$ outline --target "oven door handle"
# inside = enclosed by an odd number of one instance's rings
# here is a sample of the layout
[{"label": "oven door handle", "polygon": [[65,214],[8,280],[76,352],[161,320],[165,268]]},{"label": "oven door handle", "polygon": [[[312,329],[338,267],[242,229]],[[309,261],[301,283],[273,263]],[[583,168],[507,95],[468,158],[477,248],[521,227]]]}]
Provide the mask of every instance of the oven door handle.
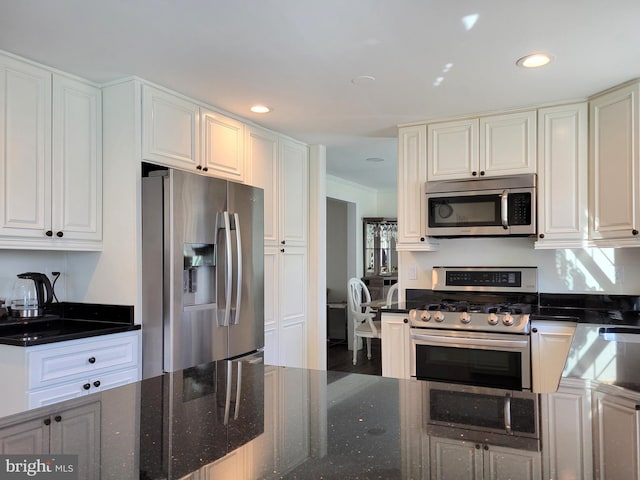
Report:
[{"label": "oven door handle", "polygon": [[529,344],[528,339],[522,340],[508,340],[496,339],[474,338],[463,338],[433,335],[411,334],[410,339],[420,342],[428,342],[428,344],[436,346],[441,345],[472,348],[477,347],[484,347],[507,348],[519,349],[526,348]]}]

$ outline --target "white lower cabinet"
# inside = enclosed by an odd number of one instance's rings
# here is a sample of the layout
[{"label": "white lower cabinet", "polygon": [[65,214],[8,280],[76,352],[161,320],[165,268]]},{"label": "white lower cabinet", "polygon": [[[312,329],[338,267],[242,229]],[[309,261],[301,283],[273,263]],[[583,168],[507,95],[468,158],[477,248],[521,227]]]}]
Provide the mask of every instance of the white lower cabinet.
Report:
[{"label": "white lower cabinet", "polygon": [[551,479],[578,479],[589,480],[593,478],[591,391],[581,379],[562,379],[557,392],[541,395],[541,403],[543,463],[543,477]]},{"label": "white lower cabinet", "polygon": [[640,454],[639,450],[640,442],[640,394],[627,391],[623,392],[613,391],[598,391],[594,393],[594,422],[593,420],[595,446],[594,451],[595,457],[594,461],[595,473],[594,478],[603,480],[618,479],[640,479]]},{"label": "white lower cabinet", "polygon": [[542,478],[541,467],[541,453],[533,452],[467,441],[463,441],[431,436],[430,441],[430,467],[432,480],[465,480],[480,480],[484,479],[499,480],[515,479],[522,480],[533,480]]},{"label": "white lower cabinet", "polygon": [[382,366],[382,376],[386,377],[403,378],[410,378],[410,366],[409,368],[410,357],[409,324],[407,314],[382,313],[381,320],[381,344]]},{"label": "white lower cabinet", "polygon": [[566,322],[535,320],[531,322],[531,350],[532,372],[532,389],[534,393],[551,393],[556,391],[558,387],[576,327],[575,322]]},{"label": "white lower cabinet", "polygon": [[86,479],[100,479],[100,443],[101,407],[100,402],[92,402],[87,404],[59,411],[52,411],[48,414],[40,413],[36,416],[0,428],[0,451],[3,455],[14,454],[67,454],[78,455],[78,465],[77,478]]},{"label": "white lower cabinet", "polygon": [[30,347],[0,345],[0,364],[12,365],[9,374],[11,379],[4,391],[1,413],[6,415],[37,407],[48,405],[133,382],[140,379],[140,330],[54,343]]}]

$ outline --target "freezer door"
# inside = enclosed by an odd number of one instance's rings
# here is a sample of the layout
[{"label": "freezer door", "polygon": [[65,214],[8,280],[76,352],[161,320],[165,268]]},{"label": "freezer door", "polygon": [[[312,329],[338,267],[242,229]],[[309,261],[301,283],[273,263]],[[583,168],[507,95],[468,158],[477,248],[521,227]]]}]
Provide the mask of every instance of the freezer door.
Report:
[{"label": "freezer door", "polygon": [[228,210],[231,227],[231,246],[233,261],[232,292],[230,300],[229,357],[232,358],[264,347],[264,195],[262,189],[229,182],[228,187]]},{"label": "freezer door", "polygon": [[165,234],[165,290],[164,359],[165,371],[176,371],[204,363],[228,357],[227,335],[229,329],[219,322],[218,308],[225,299],[221,297],[219,250],[226,248],[221,242],[221,233],[218,228],[218,213],[226,211],[227,185],[226,181],[179,171],[172,170],[166,179],[169,202],[165,202],[165,229],[170,229]]}]

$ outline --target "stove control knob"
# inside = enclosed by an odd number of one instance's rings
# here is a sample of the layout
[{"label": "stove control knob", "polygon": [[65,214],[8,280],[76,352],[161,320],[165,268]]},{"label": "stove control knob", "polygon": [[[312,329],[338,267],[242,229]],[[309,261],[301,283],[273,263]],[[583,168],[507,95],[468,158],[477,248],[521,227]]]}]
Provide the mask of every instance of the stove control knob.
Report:
[{"label": "stove control knob", "polygon": [[440,311],[436,311],[433,317],[436,322],[440,323],[444,321],[444,314]]},{"label": "stove control knob", "polygon": [[460,322],[464,324],[469,324],[471,321],[471,317],[468,312],[462,312],[460,316]]},{"label": "stove control knob", "polygon": [[420,319],[421,321],[426,322],[430,320],[431,319],[431,315],[429,311],[423,311],[421,314]]},{"label": "stove control knob", "polygon": [[509,326],[513,325],[514,321],[513,317],[511,314],[507,313],[504,316],[502,321],[505,326]]},{"label": "stove control knob", "polygon": [[488,324],[493,325],[499,324],[498,323],[498,316],[494,313],[489,313],[487,320]]}]

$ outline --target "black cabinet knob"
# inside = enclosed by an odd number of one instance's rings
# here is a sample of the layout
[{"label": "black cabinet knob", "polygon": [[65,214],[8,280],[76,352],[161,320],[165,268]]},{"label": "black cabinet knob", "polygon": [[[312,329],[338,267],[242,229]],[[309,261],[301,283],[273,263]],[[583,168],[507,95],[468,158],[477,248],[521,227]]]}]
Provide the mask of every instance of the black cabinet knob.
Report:
[{"label": "black cabinet knob", "polygon": [[539,238],[542,239],[546,238],[545,237],[545,236],[542,232],[540,235],[539,233]]},{"label": "black cabinet knob", "polygon": [[48,237],[52,237],[53,235],[53,234],[52,230],[49,230],[45,232],[45,235]]},{"label": "black cabinet knob", "polygon": [[94,364],[96,362],[96,358],[94,357],[90,357],[88,360],[88,361],[90,364]]},{"label": "black cabinet knob", "polygon": [[403,321],[405,324],[409,322],[407,318],[404,318]]},{"label": "black cabinet knob", "polygon": [[283,248],[280,250],[283,254],[285,251],[285,249]]},{"label": "black cabinet knob", "polygon": [[83,385],[83,389],[88,390],[92,387],[91,386],[90,383],[87,383]]},{"label": "black cabinet knob", "polygon": [[284,241],[283,239],[280,243],[283,245],[287,244],[286,243],[285,239]]},{"label": "black cabinet knob", "polygon": [[538,329],[534,327],[533,329],[532,327],[532,332],[535,333],[539,332],[538,331]]},{"label": "black cabinet knob", "polygon": [[477,176],[477,172],[476,171],[472,171],[472,176]]},{"label": "black cabinet knob", "polygon": [[484,445],[484,450],[489,450],[489,446],[488,445]]},{"label": "black cabinet knob", "polygon": [[63,418],[59,415],[58,415],[54,417],[54,419],[56,422],[60,422],[62,419]]},{"label": "black cabinet knob", "polygon": [[49,426],[51,424],[51,420],[52,419],[48,418],[43,421],[44,425]]},{"label": "black cabinet knob", "polygon": [[207,172],[208,171],[208,167],[204,167],[202,170],[202,171]]},{"label": "black cabinet knob", "polygon": [[197,166],[196,167],[197,170],[202,170],[202,166],[199,165]]},{"label": "black cabinet knob", "polygon": [[94,381],[93,385],[97,388],[98,387],[102,384],[101,383],[98,379],[98,381]]},{"label": "black cabinet knob", "polygon": [[632,231],[632,235],[636,236],[639,233],[638,230],[634,229]]},{"label": "black cabinet knob", "polygon": [[425,237],[420,237],[420,241],[423,242],[425,241]]},{"label": "black cabinet knob", "polygon": [[478,449],[480,449],[480,445],[479,444],[475,444],[475,448]]},{"label": "black cabinet knob", "polygon": [[484,176],[485,175],[485,171],[480,171],[480,176]]},{"label": "black cabinet knob", "polygon": [[56,231],[56,236],[60,238],[62,238],[64,234],[62,231],[58,231],[57,233]]}]

